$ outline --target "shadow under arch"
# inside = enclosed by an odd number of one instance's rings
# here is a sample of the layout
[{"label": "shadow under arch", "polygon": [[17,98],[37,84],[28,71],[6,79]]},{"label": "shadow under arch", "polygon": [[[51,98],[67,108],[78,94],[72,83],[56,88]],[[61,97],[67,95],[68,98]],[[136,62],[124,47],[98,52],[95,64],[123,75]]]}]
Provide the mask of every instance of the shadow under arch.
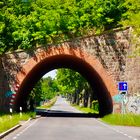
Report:
[{"label": "shadow under arch", "polygon": [[[88,61],[85,56],[80,57],[82,58],[76,56],[75,54],[55,54],[57,55],[52,55],[43,59],[36,64],[27,74],[24,78],[20,85],[20,87],[15,100],[15,107],[16,111],[21,105],[24,108],[26,108],[26,104],[25,104],[28,94],[30,94],[30,93],[34,86],[41,77],[48,72],[54,69],[63,68],[69,68],[74,70],[78,72],[88,81],[97,97],[99,102],[99,110],[100,116],[104,116],[104,115],[112,113],[113,107],[112,98],[111,96],[116,93],[113,92],[116,90],[110,90],[114,88],[114,86],[112,82],[112,87],[110,87],[110,82],[111,84],[112,80],[106,73],[105,75],[105,71],[101,71],[103,70],[103,68],[99,62],[99,60],[95,67],[95,64],[93,67]],[[99,68],[100,72],[96,69],[94,67]],[[104,78],[103,76],[104,74]],[[106,77],[106,81],[105,79]]]}]

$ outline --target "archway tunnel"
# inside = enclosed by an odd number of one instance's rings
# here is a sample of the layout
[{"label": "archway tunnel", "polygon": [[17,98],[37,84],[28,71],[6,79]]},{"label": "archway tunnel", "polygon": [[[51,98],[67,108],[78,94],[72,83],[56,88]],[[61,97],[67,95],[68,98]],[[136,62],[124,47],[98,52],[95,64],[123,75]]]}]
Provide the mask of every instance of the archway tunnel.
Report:
[{"label": "archway tunnel", "polygon": [[17,111],[21,105],[24,108],[26,108],[26,104],[25,103],[29,94],[34,87],[35,85],[42,77],[44,75],[48,72],[54,69],[63,68],[68,68],[76,71],[80,73],[88,82],[92,88],[94,92],[94,93],[97,97],[99,104],[99,114],[102,116],[112,113],[113,107],[111,94],[109,90],[107,88],[103,80],[97,71],[92,67],[85,61],[84,60],[72,55],[68,55],[60,54],[62,55],[57,55],[44,59],[41,61],[35,66],[33,68],[26,76],[20,86],[17,96],[15,100],[15,107]]}]

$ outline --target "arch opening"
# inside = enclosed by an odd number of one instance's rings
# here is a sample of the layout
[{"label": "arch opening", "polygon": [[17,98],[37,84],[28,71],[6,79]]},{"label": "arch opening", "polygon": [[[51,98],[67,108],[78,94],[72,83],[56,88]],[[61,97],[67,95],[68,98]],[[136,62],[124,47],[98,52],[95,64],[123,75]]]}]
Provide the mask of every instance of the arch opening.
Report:
[{"label": "arch opening", "polygon": [[26,76],[20,86],[15,102],[15,108],[17,109],[21,106],[24,108],[26,108],[25,100],[26,101],[28,95],[28,93],[29,95],[34,86],[41,78],[44,75],[48,72],[54,69],[63,68],[68,68],[76,71],[80,73],[89,83],[93,90],[95,95],[96,95],[99,102],[99,112],[101,116],[112,113],[113,107],[111,95],[110,91],[107,88],[102,78],[96,70],[89,64],[85,61],[84,60],[73,55],[62,54],[60,55],[51,56],[48,58],[46,58],[41,61],[36,65],[33,68]]}]

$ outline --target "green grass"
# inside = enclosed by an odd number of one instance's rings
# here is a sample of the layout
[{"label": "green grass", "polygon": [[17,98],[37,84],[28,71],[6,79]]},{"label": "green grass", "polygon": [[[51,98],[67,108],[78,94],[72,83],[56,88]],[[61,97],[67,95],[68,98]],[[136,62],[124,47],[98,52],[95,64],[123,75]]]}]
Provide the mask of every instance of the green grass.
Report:
[{"label": "green grass", "polygon": [[81,111],[87,113],[93,113],[98,114],[98,112],[92,109],[93,108],[81,107],[77,105],[73,105],[72,103],[72,106]]},{"label": "green grass", "polygon": [[[30,118],[35,118],[36,115],[35,112],[29,112],[25,113],[22,113],[22,116],[19,115],[21,114],[13,114],[11,118],[10,115],[2,114],[0,114],[0,133],[1,133],[19,124],[21,120],[22,121],[25,121],[29,119]],[[43,109],[47,109],[54,105],[54,102],[55,104],[57,98],[56,97],[54,98],[47,103],[43,106],[37,107],[38,108]]]},{"label": "green grass", "polygon": [[105,116],[102,118],[101,119],[101,120],[109,124],[113,125],[117,125],[130,126],[140,126],[140,115],[130,114],[112,114]]},{"label": "green grass", "polygon": [[37,109],[48,109],[54,105],[57,99],[57,97],[54,98],[49,101],[44,105],[37,107]]},{"label": "green grass", "polygon": [[11,118],[10,115],[1,115],[0,118],[0,133],[1,133],[19,124],[21,120],[22,121],[25,121],[29,119],[30,118],[35,118],[35,113],[33,112],[30,112],[26,113],[22,113],[22,116],[19,115],[21,114],[13,114]]},{"label": "green grass", "polygon": [[[101,119],[102,121],[112,125],[116,125],[129,126],[136,126],[140,127],[140,115],[132,114],[112,114],[105,116],[102,118]],[[87,113],[94,113],[98,114],[98,112],[93,110],[94,109],[84,107],[80,107],[77,105],[72,105],[72,106],[81,111]]]}]

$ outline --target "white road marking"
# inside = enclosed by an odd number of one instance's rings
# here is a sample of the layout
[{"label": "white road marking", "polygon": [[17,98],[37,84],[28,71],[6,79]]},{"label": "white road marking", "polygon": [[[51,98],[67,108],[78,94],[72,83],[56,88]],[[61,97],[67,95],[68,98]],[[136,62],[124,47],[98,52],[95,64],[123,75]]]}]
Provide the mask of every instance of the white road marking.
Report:
[{"label": "white road marking", "polygon": [[131,139],[133,138],[131,136],[127,136]]},{"label": "white road marking", "polygon": [[129,136],[128,135],[124,133],[125,136]]},{"label": "white road marking", "polygon": [[15,136],[20,136],[20,133],[19,133]]},{"label": "white road marking", "polygon": [[13,139],[17,139],[17,137],[21,135],[23,133],[29,128],[33,125],[38,121],[38,119],[36,120],[27,127],[17,134],[15,135],[17,136],[13,137]]},{"label": "white road marking", "polygon": [[115,129],[112,127],[96,119],[94,120],[98,122],[99,122],[99,123],[108,128],[112,130],[125,136],[129,138],[130,139],[137,140],[139,140],[135,138],[119,130]]}]

